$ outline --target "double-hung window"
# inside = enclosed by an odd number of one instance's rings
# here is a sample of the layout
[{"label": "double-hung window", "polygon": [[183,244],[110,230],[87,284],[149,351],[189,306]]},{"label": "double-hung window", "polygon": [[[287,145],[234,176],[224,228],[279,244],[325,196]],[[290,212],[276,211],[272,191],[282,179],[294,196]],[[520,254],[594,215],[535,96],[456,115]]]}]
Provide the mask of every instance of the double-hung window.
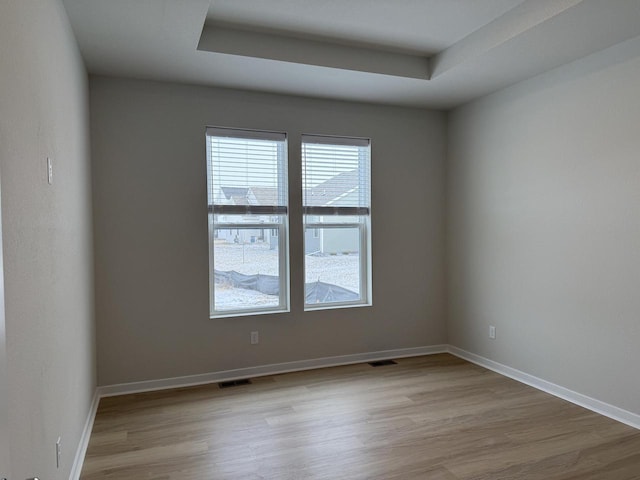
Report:
[{"label": "double-hung window", "polygon": [[355,305],[366,305],[371,303],[370,242],[370,139],[334,137],[305,134],[302,138],[302,152],[305,276],[305,309],[322,308]]},{"label": "double-hung window", "polygon": [[210,293],[210,315],[214,317],[288,310],[288,233],[287,142],[286,133],[208,127],[206,131],[209,223]]}]

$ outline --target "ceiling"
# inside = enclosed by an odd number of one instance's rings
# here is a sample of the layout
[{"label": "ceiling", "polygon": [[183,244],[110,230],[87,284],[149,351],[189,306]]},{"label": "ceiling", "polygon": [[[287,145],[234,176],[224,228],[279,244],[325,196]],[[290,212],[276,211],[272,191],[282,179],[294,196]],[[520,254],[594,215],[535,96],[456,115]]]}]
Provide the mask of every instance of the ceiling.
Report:
[{"label": "ceiling", "polygon": [[176,82],[337,99],[447,109],[640,35],[640,0],[174,0],[63,0],[89,73],[96,74]]}]

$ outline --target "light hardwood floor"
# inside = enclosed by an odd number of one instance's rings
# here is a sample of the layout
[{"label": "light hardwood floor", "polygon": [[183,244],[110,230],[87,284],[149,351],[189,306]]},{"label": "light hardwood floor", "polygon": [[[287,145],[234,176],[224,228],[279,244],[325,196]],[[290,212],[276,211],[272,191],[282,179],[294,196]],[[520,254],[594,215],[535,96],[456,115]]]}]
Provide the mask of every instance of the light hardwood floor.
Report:
[{"label": "light hardwood floor", "polygon": [[397,360],[397,365],[374,367],[362,364],[257,378],[249,385],[224,389],[211,385],[101,399],[82,473],[82,480],[107,479],[131,480],[248,479],[418,479],[441,480],[467,479],[482,480],[508,479],[531,480],[640,480],[640,431],[446,354]]}]

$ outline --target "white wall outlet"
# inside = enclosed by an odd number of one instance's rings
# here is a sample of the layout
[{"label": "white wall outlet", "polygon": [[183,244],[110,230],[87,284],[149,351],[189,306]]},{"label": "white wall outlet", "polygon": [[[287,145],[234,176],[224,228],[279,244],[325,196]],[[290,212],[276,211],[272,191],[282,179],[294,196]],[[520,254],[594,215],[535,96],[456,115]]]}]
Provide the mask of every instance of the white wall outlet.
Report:
[{"label": "white wall outlet", "polygon": [[47,174],[48,184],[51,185],[53,180],[53,169],[52,162],[51,158],[47,157]]},{"label": "white wall outlet", "polygon": [[58,437],[57,441],[56,442],[56,468],[60,468],[61,462],[61,437]]},{"label": "white wall outlet", "polygon": [[496,327],[492,325],[490,325],[489,328],[489,338],[491,339],[495,339],[496,337]]},{"label": "white wall outlet", "polygon": [[253,346],[254,345],[259,343],[259,332],[257,331],[252,331],[250,335],[250,342]]}]

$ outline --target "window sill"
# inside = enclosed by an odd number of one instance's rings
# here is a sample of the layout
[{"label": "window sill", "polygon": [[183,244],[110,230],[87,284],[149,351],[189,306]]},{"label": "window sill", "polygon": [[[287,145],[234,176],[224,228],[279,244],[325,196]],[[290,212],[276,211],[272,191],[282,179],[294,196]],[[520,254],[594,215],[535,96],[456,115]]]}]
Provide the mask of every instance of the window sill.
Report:
[{"label": "window sill", "polygon": [[224,318],[239,317],[244,317],[264,315],[271,314],[279,314],[288,313],[291,311],[288,309],[273,309],[275,310],[252,311],[233,311],[226,313],[222,313],[210,314],[209,318],[213,320],[218,319]]},{"label": "window sill", "polygon": [[309,305],[304,305],[304,311],[307,312],[321,310],[330,310],[350,308],[367,307],[373,307],[371,302],[364,303],[360,302],[361,303],[335,303],[329,304]]}]

